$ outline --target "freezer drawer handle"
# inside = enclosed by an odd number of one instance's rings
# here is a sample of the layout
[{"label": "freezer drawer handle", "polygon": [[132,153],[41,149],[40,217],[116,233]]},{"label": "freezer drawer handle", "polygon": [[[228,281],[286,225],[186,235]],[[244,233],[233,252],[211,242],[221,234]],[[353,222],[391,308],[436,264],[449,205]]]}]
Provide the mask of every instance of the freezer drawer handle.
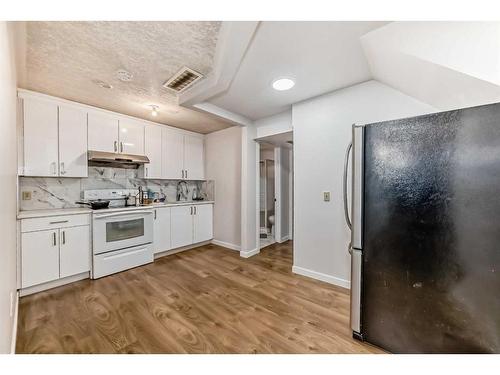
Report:
[{"label": "freezer drawer handle", "polygon": [[[346,150],[344,164],[343,185],[343,196],[344,210],[345,218],[347,225],[350,229],[352,228],[352,224],[349,215],[347,196],[347,178],[348,170],[349,156],[352,149],[352,142],[350,142]],[[349,248],[351,247],[350,245]]]}]

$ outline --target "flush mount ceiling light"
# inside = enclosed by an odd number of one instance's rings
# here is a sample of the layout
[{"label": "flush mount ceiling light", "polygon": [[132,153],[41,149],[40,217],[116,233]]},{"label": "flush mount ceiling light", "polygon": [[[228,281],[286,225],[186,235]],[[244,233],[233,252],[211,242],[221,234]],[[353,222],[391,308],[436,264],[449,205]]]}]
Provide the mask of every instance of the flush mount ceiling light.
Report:
[{"label": "flush mount ceiling light", "polygon": [[272,86],[275,90],[279,91],[283,91],[291,89],[295,84],[294,80],[290,78],[280,78],[273,81]]},{"label": "flush mount ceiling light", "polygon": [[112,89],[114,87],[108,83],[101,80],[96,79],[95,78],[92,82],[102,88],[108,89]]},{"label": "flush mount ceiling light", "polygon": [[152,115],[154,117],[156,117],[158,114],[158,108],[160,108],[156,105],[150,105],[150,106],[152,110],[151,116]]},{"label": "flush mount ceiling light", "polygon": [[133,77],[132,73],[122,69],[121,69],[116,72],[117,79],[118,78],[120,81],[125,82],[129,82],[131,81]]}]

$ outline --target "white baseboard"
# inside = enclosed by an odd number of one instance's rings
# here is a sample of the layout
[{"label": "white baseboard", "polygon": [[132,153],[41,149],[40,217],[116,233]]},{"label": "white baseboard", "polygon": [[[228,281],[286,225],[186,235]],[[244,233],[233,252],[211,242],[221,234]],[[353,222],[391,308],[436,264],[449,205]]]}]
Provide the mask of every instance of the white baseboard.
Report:
[{"label": "white baseboard", "polygon": [[245,251],[241,250],[240,252],[240,256],[244,258],[248,258],[255,255],[260,253],[260,249],[258,248],[248,251]]},{"label": "white baseboard", "polygon": [[37,285],[26,288],[20,290],[20,296],[25,296],[47,290],[58,287],[78,281],[90,278],[90,272],[85,272],[76,275],[67,277],[60,279]]},{"label": "white baseboard", "polygon": [[154,260],[155,260],[162,257],[171,255],[185,251],[197,248],[211,243],[211,241],[204,241],[202,242],[185,246],[178,248],[162,251],[154,253]]},{"label": "white baseboard", "polygon": [[292,272],[297,274],[315,279],[335,285],[343,288],[350,289],[350,281],[315,271],[294,265],[292,268]]},{"label": "white baseboard", "polygon": [[279,243],[283,243],[289,240],[289,236],[288,235],[283,237],[277,242]]},{"label": "white baseboard", "polygon": [[16,291],[16,297],[14,313],[13,319],[13,323],[11,335],[11,348],[10,352],[11,354],[15,354],[16,345],[17,337],[18,316],[19,306],[19,293],[20,292]]},{"label": "white baseboard", "polygon": [[233,250],[238,251],[242,250],[241,249],[241,246],[226,242],[214,239],[210,242],[212,242],[212,244],[216,245]]}]

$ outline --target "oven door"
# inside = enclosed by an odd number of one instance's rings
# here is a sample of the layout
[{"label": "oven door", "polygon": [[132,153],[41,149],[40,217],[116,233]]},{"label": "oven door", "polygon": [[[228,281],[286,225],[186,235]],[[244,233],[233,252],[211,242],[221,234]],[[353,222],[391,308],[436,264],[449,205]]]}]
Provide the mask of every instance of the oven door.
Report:
[{"label": "oven door", "polygon": [[118,212],[106,214],[94,214],[93,219],[93,253],[98,254],[120,249],[151,243],[153,242],[153,212],[148,210],[140,210],[142,211],[124,212]]}]

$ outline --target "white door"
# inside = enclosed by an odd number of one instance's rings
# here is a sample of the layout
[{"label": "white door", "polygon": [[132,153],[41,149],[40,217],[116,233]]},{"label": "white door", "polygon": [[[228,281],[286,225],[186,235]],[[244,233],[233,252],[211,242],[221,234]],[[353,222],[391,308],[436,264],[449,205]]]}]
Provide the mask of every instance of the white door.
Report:
[{"label": "white door", "polygon": [[207,241],[213,238],[213,204],[194,205],[194,243],[202,242],[203,241]]},{"label": "white door", "polygon": [[57,176],[59,172],[58,169],[58,108],[57,104],[47,101],[30,98],[24,98],[24,175],[29,176]]},{"label": "white door", "polygon": [[162,178],[162,128],[158,126],[151,126],[145,126],[145,156],[149,157],[150,163],[144,165],[144,178],[158,179]]},{"label": "white door", "polygon": [[203,138],[189,135],[185,135],[184,142],[184,168],[186,172],[185,178],[189,180],[204,180],[204,145]]},{"label": "white door", "polygon": [[55,280],[59,278],[59,229],[54,230],[49,230],[25,233],[22,233],[21,239],[22,243],[21,257],[22,281],[21,279],[22,288],[26,288],[35,285]]},{"label": "white door", "polygon": [[86,111],[78,108],[67,106],[59,106],[59,172],[61,177],[88,177],[87,139],[87,115]]},{"label": "white door", "polygon": [[59,230],[60,234],[60,276],[61,278],[78,274],[89,271],[90,269],[90,235],[89,226],[76,226],[78,227],[62,228]]},{"label": "white door", "polygon": [[155,209],[154,220],[154,253],[157,253],[169,250],[171,249],[171,209],[167,207],[163,208],[159,208]]},{"label": "white door", "polygon": [[179,206],[175,207],[171,207],[171,245],[173,249],[176,248],[192,244],[193,242],[193,206]]},{"label": "white door", "polygon": [[119,136],[119,153],[138,155],[144,155],[144,124],[142,123],[130,120],[120,120],[119,127],[120,131]]},{"label": "white door", "polygon": [[95,151],[114,152],[118,152],[118,119],[110,115],[88,112],[88,149]]},{"label": "white door", "polygon": [[164,179],[183,179],[184,161],[183,163],[184,157],[183,153],[184,151],[184,134],[168,129],[162,129],[163,135],[163,143],[162,147],[163,159],[163,170],[162,174]]}]

